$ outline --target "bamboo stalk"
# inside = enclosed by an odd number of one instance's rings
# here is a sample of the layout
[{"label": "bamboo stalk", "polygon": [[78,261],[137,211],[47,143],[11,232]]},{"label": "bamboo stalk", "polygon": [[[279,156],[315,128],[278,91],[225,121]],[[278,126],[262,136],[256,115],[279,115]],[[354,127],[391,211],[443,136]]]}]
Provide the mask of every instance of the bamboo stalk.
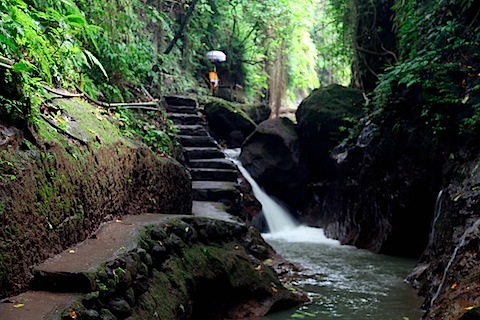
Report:
[{"label": "bamboo stalk", "polygon": [[5,57],[0,56],[0,61],[5,64],[12,66],[15,62],[15,61]]},{"label": "bamboo stalk", "polygon": [[44,89],[52,93],[60,96],[69,98],[78,97],[83,97],[84,95],[83,93],[77,94],[68,92],[68,93],[61,92],[56,90],[57,89],[51,88],[45,85],[41,85]]},{"label": "bamboo stalk", "polygon": [[41,117],[49,124],[53,127],[58,130],[62,133],[70,137],[71,138],[76,140],[80,142],[81,144],[86,145],[88,144],[87,141],[80,138],[61,128],[52,121],[45,116],[46,115],[41,114]]},{"label": "bamboo stalk", "polygon": [[129,106],[133,108],[145,106],[145,107],[150,106],[158,106],[159,102],[157,101],[138,102],[128,103],[114,103],[102,102],[95,99],[91,97],[82,91],[77,87],[77,89],[81,92],[82,92],[83,96],[84,97],[91,102],[100,106],[107,107],[105,108],[125,107]]},{"label": "bamboo stalk", "polygon": [[11,65],[0,62],[0,67],[2,67],[6,69],[12,69],[13,67]]}]

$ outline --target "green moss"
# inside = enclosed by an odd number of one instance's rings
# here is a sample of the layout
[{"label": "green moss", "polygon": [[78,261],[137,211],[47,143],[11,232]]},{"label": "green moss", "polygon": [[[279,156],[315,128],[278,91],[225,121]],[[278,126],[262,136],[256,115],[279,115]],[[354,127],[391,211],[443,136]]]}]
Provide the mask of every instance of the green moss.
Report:
[{"label": "green moss", "polygon": [[42,121],[38,121],[37,126],[37,130],[40,137],[41,137],[44,142],[56,142],[64,140],[66,138],[60,133],[59,133],[57,129],[56,129],[46,122],[41,120]]},{"label": "green moss", "polygon": [[125,139],[117,127],[109,121],[101,114],[100,110],[82,99],[72,99],[70,100],[59,100],[58,105],[71,119],[73,121],[69,121],[70,130],[73,134],[87,141],[97,148],[101,145],[110,145],[116,142],[121,141],[127,145],[133,146],[133,144]]},{"label": "green moss", "polygon": [[[179,253],[171,255],[169,259],[163,263],[161,271],[154,269],[153,278],[150,282],[150,287],[148,292],[142,296],[140,315],[146,318],[175,319],[193,315],[189,302],[194,296],[203,301],[204,297],[195,296],[203,291],[214,290],[208,294],[211,298],[206,304],[224,303],[228,304],[235,303],[243,299],[250,299],[252,294],[260,299],[268,295],[272,285],[282,287],[271,269],[264,266],[260,269],[256,269],[244,248],[231,241],[223,244],[207,245],[200,243],[183,248]],[[220,310],[212,310],[212,314]]]},{"label": "green moss", "polygon": [[293,121],[288,118],[284,117],[280,117],[282,118],[279,118],[279,122],[283,129],[291,136],[296,137],[297,135],[295,124],[294,125]]},{"label": "green moss", "polygon": [[224,110],[230,113],[235,114],[243,118],[251,124],[255,126],[256,126],[255,122],[247,115],[247,113],[240,108],[235,106],[234,105],[223,100],[217,100],[209,103],[206,107],[207,108],[209,113],[215,113]]},{"label": "green moss", "polygon": [[172,279],[168,275],[157,270],[153,269],[152,277],[148,294],[142,296],[140,303],[141,307],[139,313],[149,319],[175,320],[182,318],[176,314],[182,309],[178,307],[187,303],[187,297],[179,295],[178,287],[178,283],[172,282]]}]

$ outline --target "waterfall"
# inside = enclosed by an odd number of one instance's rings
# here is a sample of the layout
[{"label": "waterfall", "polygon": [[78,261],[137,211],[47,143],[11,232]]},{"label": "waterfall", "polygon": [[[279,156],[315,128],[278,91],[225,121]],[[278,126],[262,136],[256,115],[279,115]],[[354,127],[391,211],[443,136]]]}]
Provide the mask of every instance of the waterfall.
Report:
[{"label": "waterfall", "polygon": [[269,233],[277,233],[283,231],[295,229],[298,225],[286,208],[282,206],[269,196],[256,182],[238,160],[232,159],[244,177],[251,185],[253,193],[262,206],[262,210],[269,229]]},{"label": "waterfall", "polygon": [[429,245],[430,247],[433,243],[435,234],[435,227],[436,223],[439,218],[441,214],[441,210],[443,197],[443,189],[439,191],[439,192],[436,199],[434,211],[434,219],[432,223],[431,231],[429,239]]},{"label": "waterfall", "polygon": [[269,196],[256,182],[247,170],[246,170],[238,159],[241,149],[237,148],[238,149],[225,149],[223,151],[227,158],[231,160],[237,167],[243,176],[249,183],[256,198],[262,206],[262,210],[270,233],[278,233],[282,231],[292,230],[298,227],[299,225],[288,211],[288,210],[281,205]]},{"label": "waterfall", "polygon": [[462,236],[462,237],[459,242],[454,249],[453,253],[443,273],[442,279],[438,288],[435,294],[432,298],[430,302],[430,307],[432,306],[434,302],[438,297],[442,289],[449,269],[453,263],[455,259],[459,249],[465,245],[466,239],[468,235],[474,232],[478,235],[478,230],[480,223],[480,219],[478,219],[471,227],[466,230]]},{"label": "waterfall", "polygon": [[255,197],[259,201],[262,206],[262,210],[269,229],[270,233],[261,235],[266,239],[283,241],[284,242],[309,243],[314,243],[332,246],[341,246],[338,240],[327,238],[321,228],[308,227],[303,225],[299,225],[287,210],[268,195],[256,182],[249,173],[237,159],[241,149],[225,149],[223,151],[228,159],[230,159],[237,167],[244,177],[250,184]]}]

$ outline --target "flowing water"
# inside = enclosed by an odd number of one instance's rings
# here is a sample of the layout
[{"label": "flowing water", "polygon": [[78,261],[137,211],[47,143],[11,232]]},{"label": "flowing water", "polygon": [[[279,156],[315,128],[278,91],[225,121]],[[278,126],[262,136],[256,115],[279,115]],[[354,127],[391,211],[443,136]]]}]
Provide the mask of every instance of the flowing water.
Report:
[{"label": "flowing water", "polygon": [[413,268],[416,261],[375,254],[349,246],[342,246],[334,240],[326,238],[321,229],[300,226],[296,229],[275,234],[262,234],[279,254],[302,268],[298,276],[293,280],[293,284],[305,292],[311,298],[311,303],[294,309],[269,315],[262,320],[309,319],[358,319],[393,320],[420,319],[423,313],[419,308],[422,302],[411,287],[402,280]]},{"label": "flowing water", "polygon": [[349,246],[342,246],[338,241],[326,238],[322,229],[298,225],[285,208],[279,206],[258,186],[254,180],[238,161],[235,161],[239,169],[252,186],[255,195],[261,204],[270,232],[262,235],[278,253],[301,268],[300,272],[292,281],[294,285],[304,291],[311,298],[311,303],[287,311],[271,314],[262,320],[313,319],[342,319],[407,320],[420,319],[423,313],[420,309],[422,301],[411,287],[403,280],[416,264],[414,260],[405,259],[375,254]]}]

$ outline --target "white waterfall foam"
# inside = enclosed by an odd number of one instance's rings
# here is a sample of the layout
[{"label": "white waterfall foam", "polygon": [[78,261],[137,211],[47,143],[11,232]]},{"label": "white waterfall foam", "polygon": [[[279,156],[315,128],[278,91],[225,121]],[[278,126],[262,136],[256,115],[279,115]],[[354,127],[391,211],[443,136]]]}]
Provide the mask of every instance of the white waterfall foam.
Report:
[{"label": "white waterfall foam", "polygon": [[284,207],[278,203],[267,194],[256,182],[238,160],[233,160],[242,174],[246,180],[250,183],[253,192],[255,196],[262,206],[262,210],[269,229],[269,233],[277,233],[282,231],[295,229],[298,225],[298,224]]},{"label": "white waterfall foam", "polygon": [[308,243],[319,243],[331,245],[340,245],[340,242],[326,237],[324,233],[323,229],[299,225],[292,216],[288,210],[273,199],[260,187],[249,173],[237,159],[241,149],[226,149],[224,152],[227,158],[231,159],[237,166],[244,177],[251,185],[253,193],[262,206],[262,210],[270,232],[262,235],[265,239],[272,240],[279,240],[285,242]]},{"label": "white waterfall foam", "polygon": [[443,189],[439,191],[439,192],[436,199],[434,211],[434,219],[432,223],[431,231],[429,239],[429,245],[430,247],[433,243],[435,235],[435,225],[441,214],[443,195]]}]

